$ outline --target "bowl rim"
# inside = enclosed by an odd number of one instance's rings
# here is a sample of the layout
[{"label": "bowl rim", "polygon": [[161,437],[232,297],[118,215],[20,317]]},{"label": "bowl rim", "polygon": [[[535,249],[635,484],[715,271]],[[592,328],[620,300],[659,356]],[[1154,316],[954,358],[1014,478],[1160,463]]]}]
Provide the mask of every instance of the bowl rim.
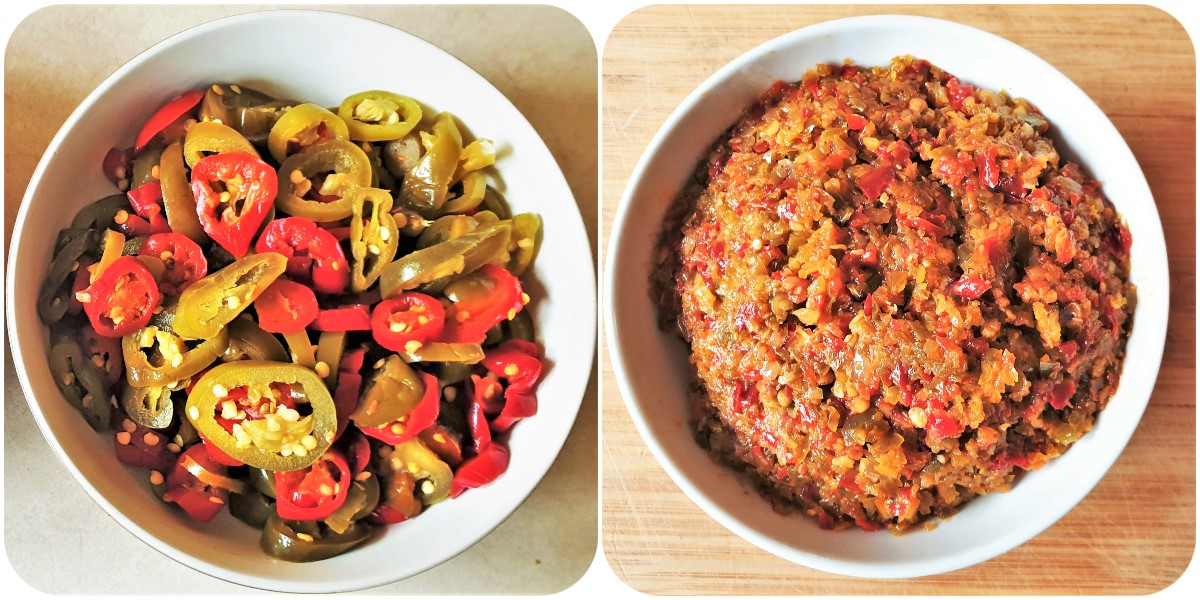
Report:
[{"label": "bowl rim", "polygon": [[[504,93],[473,67],[436,44],[396,26],[369,18],[335,11],[307,8],[268,7],[263,9],[222,17],[193,25],[162,39],[135,55],[107,76],[74,109],[51,139],[31,175],[20,203],[8,247],[5,302],[9,310],[17,303],[14,282],[21,240],[24,236],[31,204],[55,153],[68,135],[114,84],[168,48],[218,30],[248,22],[316,19],[386,30],[388,34],[405,38],[407,43],[423,47],[457,64],[477,78],[477,82],[491,88],[518,120],[518,128],[526,128],[532,134],[530,147],[542,150],[555,167],[545,175],[558,180],[575,207],[574,218],[557,225],[566,229],[578,242],[571,252],[579,252],[589,266],[588,289],[583,290],[590,301],[577,309],[583,313],[583,328],[577,332],[590,341],[589,372],[595,371],[597,323],[595,256],[574,195],[558,161],[538,131]],[[365,590],[407,579],[447,562],[472,547],[506,521],[532,494],[555,463],[578,418],[588,384],[587,376],[571,383],[568,390],[574,409],[559,439],[551,439],[546,454],[550,459],[528,488],[494,525],[478,528],[464,539],[470,542],[441,560],[419,570],[399,576],[384,572],[372,577],[316,583],[291,584],[281,579],[247,575],[220,566],[177,549],[127,517],[95,488],[66,454],[41,409],[26,371],[26,358],[21,346],[18,323],[6,313],[6,323],[10,352],[25,400],[43,436],[59,462],[105,513],[141,542],[166,557],[197,572],[248,588],[293,593],[327,593]]]},{"label": "bowl rim", "polygon": [[[866,560],[831,558],[774,540],[721,507],[716,497],[693,482],[674,461],[665,447],[657,440],[634,392],[635,384],[625,354],[630,342],[619,323],[615,290],[620,288],[618,266],[622,244],[627,235],[638,193],[657,152],[706,95],[769,54],[785,51],[788,47],[849,29],[882,26],[901,29],[939,28],[977,37],[1005,48],[1058,77],[1064,86],[1085,98],[1103,117],[1102,126],[1113,130],[1120,163],[1130,165],[1131,184],[1151,202],[1139,219],[1149,222],[1157,233],[1149,248],[1150,259],[1161,257],[1164,275],[1160,297],[1165,308],[1169,301],[1169,272],[1160,217],[1144,173],[1122,135],[1098,106],[1077,84],[1037,54],[997,34],[954,21],[914,15],[874,14],[823,21],[781,34],[746,51],[714,72],[681,101],[651,138],[625,184],[607,242],[605,278],[607,301],[604,308],[605,330],[616,382],[626,409],[642,439],[662,469],[693,503],[732,533],[763,550],[794,563],[831,573],[870,579],[895,579],[927,576],[958,570],[992,559],[1036,537],[1073,509],[1107,474],[1131,438],[1151,397],[1153,385],[1134,393],[1140,397],[1135,419],[1126,427],[1117,444],[1107,455],[1099,456],[1104,465],[1099,476],[1073,496],[1034,518],[1035,524],[1023,530],[1016,530],[953,556],[882,564]],[[1151,330],[1151,343],[1143,351],[1153,352],[1151,384],[1157,377],[1165,342],[1167,318],[1165,309],[1161,320],[1141,325]],[[919,535],[923,530],[915,530],[904,535]],[[714,462],[713,468],[729,469]]]}]

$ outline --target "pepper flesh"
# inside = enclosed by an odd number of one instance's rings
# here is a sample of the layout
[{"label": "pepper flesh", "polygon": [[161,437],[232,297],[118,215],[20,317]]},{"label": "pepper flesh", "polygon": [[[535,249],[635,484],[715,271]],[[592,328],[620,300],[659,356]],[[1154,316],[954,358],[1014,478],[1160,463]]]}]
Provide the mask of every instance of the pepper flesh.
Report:
[{"label": "pepper flesh", "polygon": [[351,207],[350,238],[351,258],[350,290],[356,293],[366,291],[378,280],[384,268],[394,259],[397,252],[400,238],[395,219],[391,214],[392,198],[388,191],[374,188],[357,188],[351,192]]},{"label": "pepper flesh", "polygon": [[[153,326],[148,326],[125,336],[122,340],[122,352],[126,367],[127,380],[132,387],[164,386],[196,375],[213,363],[225,352],[228,340],[228,330],[223,328],[194,348],[188,349],[181,337]],[[155,366],[142,348],[150,348],[152,356],[161,357],[162,364]]]},{"label": "pepper flesh", "polygon": [[421,121],[422,113],[420,105],[410,98],[389,92],[378,90],[371,90],[352,95],[343,100],[338,110],[338,115],[348,128],[350,139],[358,141],[386,141],[399,139],[410,132]]},{"label": "pepper flesh", "polygon": [[283,113],[271,128],[268,139],[268,148],[271,155],[277,162],[283,162],[288,156],[324,139],[349,139],[349,132],[345,122],[329,110],[312,103],[305,103],[294,106]]},{"label": "pepper flesh", "polygon": [[[204,438],[230,456],[250,466],[273,471],[296,471],[310,466],[330,447],[336,430],[336,411],[330,393],[321,380],[310,370],[295,364],[263,361],[240,361],[219,365],[208,371],[196,384],[187,401],[187,418]],[[215,418],[229,393],[237,388],[267,389],[273,384],[288,384],[294,389],[299,385],[312,410],[310,415],[292,420],[281,409],[272,414],[290,425],[272,435],[265,433],[272,428],[255,426],[245,439],[226,431]],[[262,395],[263,404],[276,404],[271,393]],[[247,419],[240,422],[244,429],[254,422]],[[278,420],[264,414],[263,420]],[[284,410],[295,411],[279,404]],[[257,432],[269,437],[255,436]]]},{"label": "pepper flesh", "polygon": [[247,256],[191,285],[181,294],[173,325],[176,332],[183,337],[193,339],[205,339],[215,337],[221,329],[245,309],[272,283],[286,270],[286,260],[281,254],[267,253]]},{"label": "pepper flesh", "polygon": [[284,362],[288,361],[288,354],[276,337],[263,330],[251,319],[244,315],[232,320],[225,329],[228,333],[228,344],[220,359],[225,362],[252,360]]},{"label": "pepper flesh", "polygon": [[306,521],[287,521],[274,514],[267,521],[260,539],[260,547],[269,555],[288,562],[308,562],[326,559],[346,552],[370,538],[372,531],[370,527],[356,523],[349,526],[344,532],[339,534],[322,528],[318,522]]},{"label": "pepper flesh", "polygon": [[[283,161],[278,172],[278,194],[276,202],[280,209],[293,216],[306,218],[318,222],[338,221],[352,215],[351,201],[347,191],[357,187],[369,187],[371,178],[371,170],[369,158],[360,147],[346,140],[330,139],[315,144]],[[336,192],[337,198],[327,202],[317,199],[311,200],[304,198],[312,189],[311,178],[327,172],[334,172],[328,177],[336,177],[339,184],[330,186],[334,188],[318,193]],[[300,176],[294,176],[292,172],[299,172]]]},{"label": "pepper flesh", "polygon": [[206,157],[194,166],[192,174],[192,189],[197,205],[197,214],[205,232],[216,242],[236,257],[244,256],[250,247],[252,239],[268,215],[276,196],[276,182],[274,170],[257,156],[241,153],[227,153]]},{"label": "pepper flesh", "polygon": [[420,402],[425,392],[425,385],[413,370],[398,355],[389,355],[372,376],[362,394],[357,409],[349,416],[359,427],[378,427],[389,423],[411,412]]},{"label": "pepper flesh", "polygon": [[435,216],[445,204],[450,181],[456,169],[462,149],[461,136],[449,113],[440,113],[437,118],[425,153],[403,180],[399,197],[406,206],[416,211],[427,218]]},{"label": "pepper flesh", "polygon": [[108,428],[111,416],[110,394],[103,370],[85,357],[82,349],[76,341],[58,343],[51,348],[49,359],[49,367],[57,385],[67,401],[78,409],[91,427],[99,432]]},{"label": "pepper flesh", "polygon": [[189,168],[194,169],[197,164],[209,155],[234,153],[247,154],[259,159],[259,154],[252,144],[238,132],[230,127],[215,121],[204,121],[195,124],[188,131],[184,139],[182,150],[184,160]]},{"label": "pepper flesh", "polygon": [[456,275],[471,272],[489,263],[506,264],[510,258],[506,248],[511,228],[510,224],[502,222],[479,229],[473,232],[406,255],[386,266],[381,273],[380,282],[381,295],[385,299],[429,283]]},{"label": "pepper flesh", "polygon": [[172,231],[182,234],[196,242],[203,242],[205,238],[204,230],[196,214],[196,202],[188,180],[188,175],[183,156],[183,144],[177,141],[165,148],[160,160],[159,173],[166,219]]}]

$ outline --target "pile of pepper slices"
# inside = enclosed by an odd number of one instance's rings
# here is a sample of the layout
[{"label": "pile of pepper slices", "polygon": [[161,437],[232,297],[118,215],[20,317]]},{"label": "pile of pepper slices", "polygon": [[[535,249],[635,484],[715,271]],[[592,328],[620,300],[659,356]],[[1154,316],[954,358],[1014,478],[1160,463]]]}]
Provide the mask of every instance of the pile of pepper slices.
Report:
[{"label": "pile of pepper slices", "polygon": [[51,331],[50,367],[62,392],[96,430],[115,429],[115,455],[126,464],[147,469],[153,491],[197,520],[209,522],[228,504],[233,516],[262,529],[263,551],[287,561],[319,560],[344,552],[369,538],[375,526],[405,521],[437,502],[489,483],[505,471],[510,460],[503,438],[516,422],[537,412],[535,390],[542,365],[519,279],[535,258],[542,223],[535,214],[510,215],[505,201],[489,186],[486,172],[496,158],[490,140],[466,143],[451,114],[425,118],[420,103],[382,90],[354,94],[335,109],[274,98],[239,85],[218,85],[184,93],[160,108],[143,127],[132,148],[110,150],[102,169],[121,192],[89,205],[58,235],[54,258],[38,298],[39,314]]}]

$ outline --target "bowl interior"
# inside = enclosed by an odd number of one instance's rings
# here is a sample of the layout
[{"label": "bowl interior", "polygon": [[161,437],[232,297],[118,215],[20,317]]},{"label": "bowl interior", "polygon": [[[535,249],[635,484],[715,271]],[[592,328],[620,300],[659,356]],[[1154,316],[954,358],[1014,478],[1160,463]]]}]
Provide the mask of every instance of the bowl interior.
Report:
[{"label": "bowl interior", "polygon": [[[575,419],[591,369],[595,334],[595,280],[588,239],[570,190],[555,161],[535,131],[508,100],[473,70],[433,45],[391,27],[355,17],[308,11],[270,11],[225,19],[183,32],[151,49],[120,69],[87,98],[57,134],[31,181],[14,232],[9,273],[9,324],[16,364],[33,412],[51,445],[67,467],[108,513],[156,549],[198,570],[244,585],[286,591],[336,591],[381,585],[423,571],[459,553],[494,528],[524,500],[554,461]],[[114,191],[99,169],[108,148],[129,146],[147,116],[177,93],[215,82],[238,82],[283,96],[335,107],[348,94],[370,89],[385,89],[408,95],[435,109],[454,113],[474,134],[495,140],[504,193],[516,212],[536,211],[543,219],[545,248],[526,281],[547,365],[538,394],[543,398],[538,415],[515,427],[510,440],[511,464],[507,473],[489,486],[433,507],[417,519],[391,527],[358,550],[324,561],[299,565],[270,559],[258,549],[258,532],[225,513],[211,524],[200,524],[161,506],[149,491],[142,474],[123,467],[113,458],[110,435],[94,434],[57,391],[46,364],[47,336],[35,310],[36,294],[51,257],[55,235],[83,205]]]},{"label": "bowl interior", "polygon": [[[1105,115],[1079,88],[1043,60],[1002,38],[956,23],[919,17],[873,16],[832,21],[787,34],[750,51],[709,78],[668,118],[639,162],[624,195],[609,244],[609,341],[620,388],[639,431],[669,475],[693,501],[726,527],[761,548],[798,563],[836,573],[872,577],[909,577],[949,571],[983,561],[1021,544],[1060,518],[1088,493],[1116,459],[1135,428],[1153,388],[1164,343],[1168,298],[1167,263],[1161,226],[1152,196],[1134,156]],[[648,288],[652,250],[664,213],[711,144],[776,80],[795,81],[818,63],[851,60],[862,65],[882,65],[903,53],[924,58],[973,85],[1031,99],[1050,121],[1057,145],[1103,183],[1103,190],[1126,220],[1133,237],[1131,278],[1138,288],[1138,303],[1119,390],[1092,430],[1074,448],[1042,470],[1025,475],[1010,492],[972,500],[953,518],[940,522],[935,529],[894,536],[886,532],[824,531],[806,516],[780,516],[741,478],[717,464],[692,440],[685,389],[689,370],[686,345],[676,336],[658,331]]]}]

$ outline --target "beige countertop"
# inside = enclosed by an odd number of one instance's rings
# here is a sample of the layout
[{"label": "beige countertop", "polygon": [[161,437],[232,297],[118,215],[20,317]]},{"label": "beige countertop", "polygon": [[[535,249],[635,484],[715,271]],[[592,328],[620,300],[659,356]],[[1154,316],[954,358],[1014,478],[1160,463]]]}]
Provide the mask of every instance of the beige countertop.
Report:
[{"label": "beige countertop", "polygon": [[[507,96],[534,126],[558,161],[575,197],[594,248],[597,228],[597,57],[591,35],[574,17],[556,8],[531,6],[457,7],[337,6],[330,10],[367,17],[396,27],[433,42],[474,68]],[[5,353],[4,502],[5,551],[14,571],[29,585],[48,593],[105,594],[247,593],[253,590],[199,573],[155,552],[106,515],[57,461],[30,414],[7,349]],[[5,241],[6,247],[26,184],[53,135],[78,103],[118,67],[155,43],[187,28],[224,16],[261,10],[254,6],[55,6],[33,13],[14,30],[5,57]],[[556,592],[571,586],[591,565],[597,544],[597,386],[593,376],[573,431],[552,469],[526,502],[498,528],[466,552],[423,574],[367,592],[387,594],[539,594]]]}]

